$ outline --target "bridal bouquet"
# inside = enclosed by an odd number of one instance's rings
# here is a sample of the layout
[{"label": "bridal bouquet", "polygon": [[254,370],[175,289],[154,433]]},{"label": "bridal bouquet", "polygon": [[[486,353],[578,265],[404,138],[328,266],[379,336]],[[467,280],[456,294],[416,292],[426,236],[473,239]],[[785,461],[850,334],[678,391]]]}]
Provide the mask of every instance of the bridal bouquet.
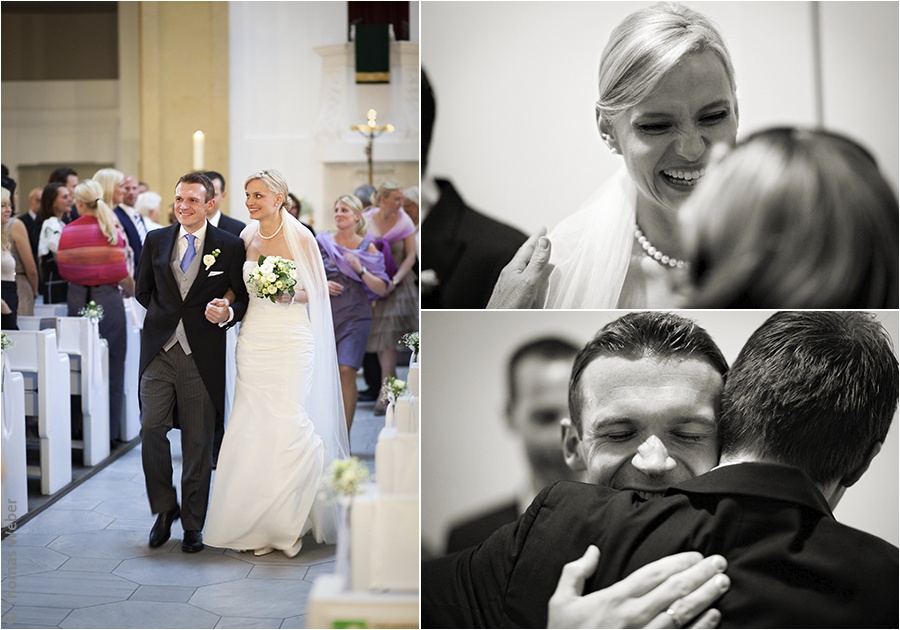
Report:
[{"label": "bridal bouquet", "polygon": [[93,299],[78,311],[79,316],[90,318],[93,322],[98,322],[102,320],[104,316],[104,310],[102,305],[98,305]]},{"label": "bridal bouquet", "polygon": [[295,286],[297,282],[297,271],[293,262],[278,256],[262,256],[258,258],[258,263],[249,276],[248,281],[250,288],[257,297],[275,302],[278,296],[288,294],[293,297],[295,293]]}]

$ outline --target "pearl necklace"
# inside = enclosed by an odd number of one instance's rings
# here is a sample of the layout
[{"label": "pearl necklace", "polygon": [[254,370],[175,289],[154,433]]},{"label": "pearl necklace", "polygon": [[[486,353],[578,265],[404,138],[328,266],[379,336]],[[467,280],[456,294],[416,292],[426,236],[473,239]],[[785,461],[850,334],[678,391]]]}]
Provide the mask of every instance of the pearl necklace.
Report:
[{"label": "pearl necklace", "polygon": [[258,231],[259,237],[265,240],[269,240],[273,238],[278,235],[282,228],[284,223],[284,217],[282,216],[281,222],[279,226],[275,232],[271,236],[266,236],[262,235],[261,231]]},{"label": "pearl necklace", "polygon": [[649,241],[640,229],[635,221],[634,228],[634,236],[646,254],[664,267],[675,268],[686,268],[690,266],[688,262],[665,255],[655,247]]}]

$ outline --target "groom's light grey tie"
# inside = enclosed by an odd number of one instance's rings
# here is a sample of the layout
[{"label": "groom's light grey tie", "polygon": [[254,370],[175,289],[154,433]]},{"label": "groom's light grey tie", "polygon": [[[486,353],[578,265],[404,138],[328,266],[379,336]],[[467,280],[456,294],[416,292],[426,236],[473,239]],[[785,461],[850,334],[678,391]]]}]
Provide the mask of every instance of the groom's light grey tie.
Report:
[{"label": "groom's light grey tie", "polygon": [[180,267],[181,271],[186,272],[196,255],[194,243],[196,238],[193,234],[186,234],[185,237],[187,240],[187,248],[181,262]]}]

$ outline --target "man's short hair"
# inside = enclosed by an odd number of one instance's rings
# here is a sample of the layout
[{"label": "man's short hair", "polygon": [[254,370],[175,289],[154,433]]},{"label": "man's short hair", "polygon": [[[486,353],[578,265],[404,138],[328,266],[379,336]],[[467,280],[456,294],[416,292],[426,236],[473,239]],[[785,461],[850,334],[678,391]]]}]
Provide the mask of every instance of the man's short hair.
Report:
[{"label": "man's short hair", "polygon": [[776,313],[754,332],[741,351],[730,372],[723,394],[719,432],[723,454],[748,453],[798,467],[819,484],[831,483],[856,470],[863,462],[874,443],[884,441],[897,406],[898,394],[898,362],[893,352],[891,339],[873,315],[860,312],[797,311]]},{"label": "man's short hair", "polygon": [[649,311],[628,313],[607,324],[597,334],[579,353],[575,361],[569,385],[569,408],[570,418],[580,436],[581,432],[581,411],[584,404],[584,397],[580,387],[580,379],[587,366],[600,356],[611,356],[637,360],[643,358],[667,359],[674,358],[694,358],[706,361],[724,377],[729,367],[721,351],[706,330],[693,321],[673,313]]},{"label": "man's short hair", "polygon": [[203,173],[212,181],[218,179],[221,183],[221,188],[222,192],[225,192],[226,184],[225,178],[221,173],[214,171],[207,171]]},{"label": "man's short hair", "polygon": [[184,175],[179,179],[176,185],[183,183],[190,184],[200,184],[204,186],[206,193],[205,202],[207,203],[213,199],[215,195],[214,187],[208,176],[201,172],[192,172]]},{"label": "man's short hair", "polygon": [[570,359],[578,353],[578,346],[567,340],[559,337],[540,337],[527,342],[519,346],[509,359],[507,366],[507,413],[511,410],[519,394],[516,382],[516,371],[523,360],[533,357],[547,361]]}]

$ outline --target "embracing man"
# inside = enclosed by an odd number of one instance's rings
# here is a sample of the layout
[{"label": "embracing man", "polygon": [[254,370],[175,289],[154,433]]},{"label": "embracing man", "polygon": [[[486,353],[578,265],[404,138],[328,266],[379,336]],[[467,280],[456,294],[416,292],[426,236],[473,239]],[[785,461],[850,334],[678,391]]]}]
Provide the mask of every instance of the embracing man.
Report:
[{"label": "embracing man", "polygon": [[[158,516],[149,536],[149,546],[158,547],[169,539],[173,522],[180,517],[184,532],[182,551],[194,553],[203,549],[202,532],[207,510],[211,476],[211,456],[216,419],[224,413],[225,395],[226,329],[245,315],[248,297],[241,273],[246,253],[242,239],[207,223],[207,213],[216,195],[212,183],[203,173],[189,173],[180,178],[175,189],[174,215],[178,223],[147,233],[136,279],[136,298],[147,310],[142,333],[140,368],[142,462],[151,511]],[[180,424],[183,462],[181,507],[172,480],[172,458],[167,433],[173,426],[173,416],[176,406]],[[237,295],[231,307],[220,299],[229,288]]]},{"label": "embracing man", "polygon": [[[592,341],[577,358],[570,385],[571,426],[566,434],[566,452],[570,462],[586,468],[589,479],[597,485],[561,482],[545,489],[519,521],[498,531],[479,547],[425,563],[422,578],[423,627],[548,627],[548,605],[564,566],[579,559],[590,544],[600,549],[599,570],[582,578],[586,593],[598,592],[663,556],[689,551],[722,555],[727,561],[731,587],[715,605],[721,612],[721,627],[893,627],[898,617],[898,548],[880,539],[836,522],[832,512],[846,489],[861,477],[883,444],[898,404],[898,367],[891,340],[876,319],[867,313],[806,311],[774,314],[751,336],[727,375],[717,418],[719,463],[706,475],[708,446],[679,463],[679,454],[709,443],[702,407],[684,407],[683,423],[672,425],[665,438],[650,434],[633,414],[655,409],[667,394],[660,380],[653,386],[652,372],[671,375],[673,401],[706,400],[714,377],[696,363],[678,371],[678,356],[627,376],[653,355],[629,343],[600,347]],[[693,460],[689,475],[641,487],[626,461],[614,455],[640,441],[633,460],[663,478]],[[678,628],[692,621],[678,601],[649,612]]]}]

